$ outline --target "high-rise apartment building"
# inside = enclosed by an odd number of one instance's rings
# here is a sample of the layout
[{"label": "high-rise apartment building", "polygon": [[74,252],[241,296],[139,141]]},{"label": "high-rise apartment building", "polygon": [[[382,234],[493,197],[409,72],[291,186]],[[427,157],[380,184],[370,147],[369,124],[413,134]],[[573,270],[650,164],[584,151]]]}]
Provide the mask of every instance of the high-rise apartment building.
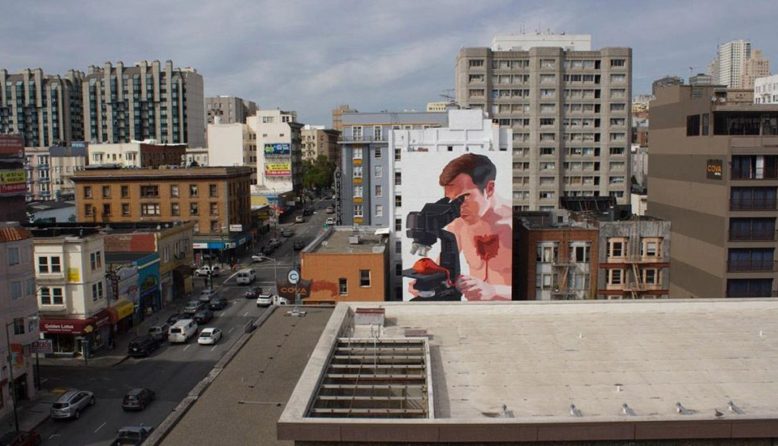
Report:
[{"label": "high-rise apartment building", "polygon": [[302,145],[302,154],[303,160],[314,160],[320,156],[323,156],[330,160],[337,161],[339,132],[333,129],[327,129],[322,126],[317,126],[305,125],[301,131]]},{"label": "high-rise apartment building", "polygon": [[546,36],[533,41],[525,38],[518,48],[509,43],[503,44],[497,39],[490,48],[465,48],[459,51],[456,66],[456,94],[458,104],[465,108],[482,108],[499,124],[513,128],[513,205],[519,210],[551,210],[559,207],[561,197],[585,197],[612,196],[621,204],[629,203],[629,144],[631,140],[630,112],[632,91],[631,72],[632,52],[630,48],[608,48],[592,51],[586,39],[574,39],[570,36]]},{"label": "high-rise apartment building", "polygon": [[255,102],[246,100],[235,96],[217,96],[215,97],[209,97],[205,98],[205,104],[207,116],[207,124],[211,124],[218,123],[222,124],[245,123],[247,117],[255,114],[257,110],[257,106]]},{"label": "high-rise apartment building", "polygon": [[651,161],[648,168],[649,184],[647,214],[672,221],[672,239],[670,296],[679,298],[744,297],[768,297],[778,295],[778,277],[775,269],[778,209],[778,156],[774,153],[778,142],[778,106],[773,104],[733,104],[728,97],[730,92],[722,86],[676,86],[658,90],[656,99],[650,106],[651,146]]},{"label": "high-rise apartment building", "polygon": [[710,73],[713,79],[713,83],[717,85],[723,85],[729,88],[743,88],[742,77],[744,73],[746,61],[751,57],[751,42],[741,39],[732,41],[719,45],[716,56],[709,66]]},{"label": "high-rise apartment building", "polygon": [[416,130],[446,126],[448,122],[448,114],[444,112],[410,112],[392,113],[388,112],[370,113],[349,112],[342,114],[341,155],[339,170],[336,174],[336,220],[339,225],[366,225],[388,227],[393,223],[390,217],[390,206],[393,206],[391,187],[394,177],[392,170],[392,161],[399,155],[389,147],[390,133],[394,130]]},{"label": "high-rise apartment building", "polygon": [[193,68],[174,68],[172,62],[168,60],[163,65],[158,61],[141,61],[133,67],[125,67],[121,61],[114,66],[106,62],[103,67],[91,66],[82,83],[84,140],[97,143],[119,143],[152,139],[162,143],[186,144],[193,147],[204,147],[204,105],[202,76]]},{"label": "high-rise apartment building", "polygon": [[17,133],[22,136],[26,147],[46,147],[57,144],[67,143],[84,139],[82,115],[82,87],[83,73],[71,70],[64,76],[45,75],[40,68],[23,70],[20,74],[10,74],[4,69],[0,69],[0,133]]},{"label": "high-rise apartment building", "polygon": [[764,58],[762,51],[754,49],[750,57],[745,61],[742,77],[742,83],[741,88],[746,89],[753,89],[755,85],[755,79],[769,76],[770,72],[768,59]]}]

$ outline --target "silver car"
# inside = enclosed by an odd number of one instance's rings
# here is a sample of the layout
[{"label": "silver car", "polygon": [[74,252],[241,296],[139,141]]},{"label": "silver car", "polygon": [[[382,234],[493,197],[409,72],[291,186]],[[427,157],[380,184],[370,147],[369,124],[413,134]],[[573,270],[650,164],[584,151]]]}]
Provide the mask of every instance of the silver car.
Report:
[{"label": "silver car", "polygon": [[73,389],[68,391],[62,395],[53,403],[50,414],[52,419],[64,419],[73,418],[78,419],[82,410],[97,403],[93,392],[77,390]]}]

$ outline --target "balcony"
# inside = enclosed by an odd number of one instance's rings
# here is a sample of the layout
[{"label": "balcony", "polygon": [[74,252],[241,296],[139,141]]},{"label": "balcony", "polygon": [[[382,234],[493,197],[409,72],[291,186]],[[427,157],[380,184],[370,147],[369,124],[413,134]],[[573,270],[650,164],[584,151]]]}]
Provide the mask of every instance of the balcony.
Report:
[{"label": "balcony", "polygon": [[778,209],[778,200],[775,198],[767,198],[761,199],[751,198],[747,199],[730,200],[730,210],[733,211],[763,211],[761,210],[769,211]]},{"label": "balcony", "polygon": [[744,232],[736,231],[730,231],[729,236],[729,241],[775,241],[775,231],[773,230],[771,231],[748,231],[750,232],[742,231]]},{"label": "balcony", "polygon": [[745,260],[729,260],[727,264],[727,272],[773,272],[778,271],[778,262],[771,260],[761,260],[751,259]]}]

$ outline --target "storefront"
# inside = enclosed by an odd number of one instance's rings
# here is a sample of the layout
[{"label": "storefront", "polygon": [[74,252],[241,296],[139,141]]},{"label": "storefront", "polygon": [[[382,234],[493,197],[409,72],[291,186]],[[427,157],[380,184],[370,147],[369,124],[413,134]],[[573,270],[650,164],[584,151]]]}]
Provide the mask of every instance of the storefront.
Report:
[{"label": "storefront", "polygon": [[162,302],[160,286],[160,260],[158,254],[150,254],[150,255],[136,261],[138,269],[138,287],[139,289],[138,312],[139,319],[141,320],[153,313],[159,311],[162,307]]},{"label": "storefront", "polygon": [[111,316],[111,321],[114,326],[114,334],[128,332],[133,325],[133,315],[135,311],[135,304],[131,301],[125,298],[121,298],[113,304],[108,310]]},{"label": "storefront", "polygon": [[106,346],[109,340],[111,325],[111,313],[104,308],[91,317],[83,319],[53,318],[43,316],[40,321],[40,331],[44,338],[52,340],[54,355],[80,355],[88,357],[95,351]]},{"label": "storefront", "polygon": [[210,256],[211,262],[224,264],[228,265],[239,256],[245,254],[249,250],[252,239],[251,233],[243,230],[242,225],[233,225],[236,231],[224,236],[218,238],[204,237],[195,237],[193,244],[195,263],[199,265],[207,264]]}]

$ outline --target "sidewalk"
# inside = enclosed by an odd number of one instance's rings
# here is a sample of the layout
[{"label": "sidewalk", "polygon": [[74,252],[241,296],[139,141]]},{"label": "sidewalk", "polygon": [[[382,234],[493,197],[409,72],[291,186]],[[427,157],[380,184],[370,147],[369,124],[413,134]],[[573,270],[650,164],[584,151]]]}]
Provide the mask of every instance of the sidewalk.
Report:
[{"label": "sidewalk", "polygon": [[[48,419],[52,403],[57,399],[62,392],[51,392],[45,389],[41,389],[34,400],[20,401],[17,410],[20,431],[29,431],[34,430]],[[12,410],[8,415],[0,419],[0,434],[14,431],[14,418]]]}]

